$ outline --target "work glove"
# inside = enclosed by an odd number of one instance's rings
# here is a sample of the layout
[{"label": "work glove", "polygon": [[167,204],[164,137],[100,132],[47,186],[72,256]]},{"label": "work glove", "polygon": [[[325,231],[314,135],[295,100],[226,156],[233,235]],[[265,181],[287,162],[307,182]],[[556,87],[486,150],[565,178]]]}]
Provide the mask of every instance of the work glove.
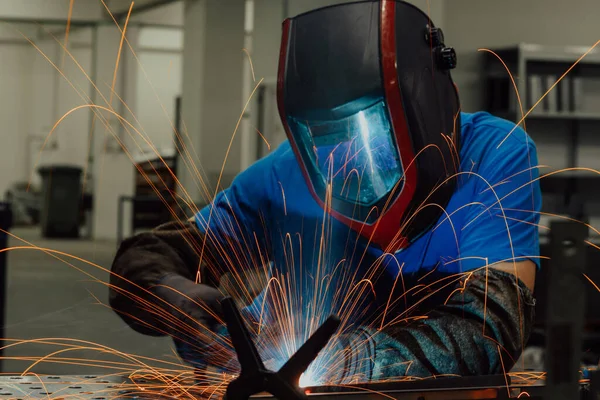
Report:
[{"label": "work glove", "polygon": [[210,364],[222,364],[226,361],[218,358],[227,357],[223,350],[230,348],[226,329],[222,321],[221,300],[224,296],[219,290],[206,284],[198,284],[182,276],[173,274],[164,277],[154,289],[155,294],[162,300],[160,305],[162,309],[169,313],[172,318],[165,318],[165,329],[174,340],[177,351],[181,358],[189,364],[197,368],[203,368]]}]

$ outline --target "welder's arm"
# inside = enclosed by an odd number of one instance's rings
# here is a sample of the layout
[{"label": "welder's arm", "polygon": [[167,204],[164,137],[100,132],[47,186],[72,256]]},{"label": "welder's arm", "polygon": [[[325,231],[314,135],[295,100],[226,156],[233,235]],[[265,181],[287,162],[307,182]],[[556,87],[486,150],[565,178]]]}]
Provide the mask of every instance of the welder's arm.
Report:
[{"label": "welder's arm", "polygon": [[[173,222],[162,225],[149,232],[138,234],[122,242],[113,262],[110,283],[110,305],[132,328],[141,333],[153,335],[165,335],[170,333],[165,325],[168,319],[167,309],[169,305],[157,294],[156,289],[169,276],[177,276],[194,281],[200,266],[200,248],[203,242],[203,237],[193,222]],[[214,287],[218,285],[206,276],[204,283]]]},{"label": "welder's arm", "polygon": [[[513,366],[530,334],[534,318],[534,301],[530,289],[521,279],[517,280],[515,275],[501,270],[515,267],[511,262],[498,268],[487,268],[469,275],[454,287],[458,289],[443,302],[426,314],[427,318],[410,324],[401,324],[389,326],[379,331],[368,328],[359,328],[346,339],[352,350],[346,349],[345,374],[330,378],[334,381],[348,383],[352,381],[374,381],[405,376],[424,377],[443,374],[453,374],[465,376],[501,373]],[[525,281],[531,281],[532,262],[520,262],[517,267]]]},{"label": "welder's arm", "polygon": [[[173,327],[178,325],[171,317],[175,315],[189,324],[190,317],[200,317],[205,314],[193,301],[213,303],[211,308],[218,308],[217,301],[225,294],[232,295],[241,307],[248,302],[247,297],[255,297],[262,289],[263,283],[252,270],[239,271],[234,280],[225,270],[211,265],[216,263],[215,254],[210,243],[205,244],[204,237],[192,220],[182,222],[173,222],[162,225],[149,232],[142,233],[126,240],[121,244],[113,263],[110,284],[110,305],[136,331],[151,335],[161,335],[172,334]],[[192,315],[176,315],[181,311],[187,312],[185,303],[190,303]],[[201,271],[201,285],[195,284],[196,276]],[[244,285],[243,293],[248,296],[241,298],[239,285]],[[178,330],[186,330],[184,326],[180,326]],[[189,301],[186,296],[195,298]]]},{"label": "welder's arm", "polygon": [[[239,174],[228,188],[218,193],[210,204],[203,208],[191,220],[168,223],[128,239],[121,244],[112,266],[110,294],[110,305],[134,330],[151,335],[173,335],[172,329],[176,326],[185,331],[186,337],[206,330],[194,322],[205,323],[209,313],[218,314],[218,300],[225,294],[232,295],[241,306],[251,301],[261,290],[264,283],[263,261],[269,259],[264,239],[263,221],[268,220],[269,198],[272,182],[272,165],[266,157]],[[202,310],[198,303],[205,303],[209,310]],[[201,284],[196,284],[198,272]],[[187,322],[185,326],[178,321]]]}]

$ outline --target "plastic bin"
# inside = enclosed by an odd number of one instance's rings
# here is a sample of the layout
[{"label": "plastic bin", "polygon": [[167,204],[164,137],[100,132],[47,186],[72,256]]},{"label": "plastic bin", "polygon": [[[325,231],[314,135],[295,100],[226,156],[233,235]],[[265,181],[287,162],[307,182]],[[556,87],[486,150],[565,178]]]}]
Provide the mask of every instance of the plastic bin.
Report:
[{"label": "plastic bin", "polygon": [[81,177],[82,173],[82,168],[73,166],[64,166],[54,165],[41,167],[38,171],[42,178],[42,203],[40,219],[43,236],[51,238],[79,238],[80,213],[80,209],[82,197]]}]

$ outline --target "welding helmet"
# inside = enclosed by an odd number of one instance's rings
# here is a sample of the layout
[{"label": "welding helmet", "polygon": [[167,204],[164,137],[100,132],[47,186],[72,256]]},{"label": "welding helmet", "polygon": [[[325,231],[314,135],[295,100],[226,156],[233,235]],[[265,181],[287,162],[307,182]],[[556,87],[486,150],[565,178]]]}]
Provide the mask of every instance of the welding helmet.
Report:
[{"label": "welding helmet", "polygon": [[385,251],[392,252],[405,248],[429,230],[439,218],[455,189],[458,165],[460,122],[458,94],[449,72],[456,64],[456,55],[453,49],[445,45],[442,31],[434,26],[427,15],[414,6],[403,1],[381,0],[345,3],[315,10],[284,21],[278,75],[278,108],[287,135],[312,195],[332,216],[355,230]]}]

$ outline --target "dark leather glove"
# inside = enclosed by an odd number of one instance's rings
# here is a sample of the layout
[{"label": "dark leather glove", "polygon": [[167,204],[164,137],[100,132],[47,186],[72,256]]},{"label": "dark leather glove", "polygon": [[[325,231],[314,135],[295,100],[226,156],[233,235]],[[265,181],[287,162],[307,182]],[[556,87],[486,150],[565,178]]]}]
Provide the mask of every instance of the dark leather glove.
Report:
[{"label": "dark leather glove", "polygon": [[170,315],[165,324],[166,330],[173,338],[180,356],[187,362],[197,367],[207,362],[219,364],[216,360],[208,360],[211,354],[218,354],[223,352],[218,349],[230,348],[224,327],[222,322],[220,301],[224,295],[217,289],[205,284],[198,284],[184,277],[175,274],[164,277],[153,290],[162,303],[160,307]]},{"label": "dark leather glove", "polygon": [[165,276],[154,289],[157,296],[164,301],[163,307],[182,322],[182,326],[175,326],[171,325],[170,329],[174,330],[171,334],[181,331],[184,326],[187,325],[194,329],[209,329],[214,328],[215,324],[221,321],[220,301],[224,296],[219,290],[213,287],[202,283],[198,284],[182,276],[173,274]]}]

